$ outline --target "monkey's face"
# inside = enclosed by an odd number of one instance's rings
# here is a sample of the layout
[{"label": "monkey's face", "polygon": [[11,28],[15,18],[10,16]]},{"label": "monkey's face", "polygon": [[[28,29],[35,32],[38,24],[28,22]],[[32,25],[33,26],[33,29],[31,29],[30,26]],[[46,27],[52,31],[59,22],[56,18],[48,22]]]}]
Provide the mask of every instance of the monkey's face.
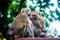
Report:
[{"label": "monkey's face", "polygon": [[30,20],[31,18],[31,12],[27,14]]},{"label": "monkey's face", "polygon": [[31,17],[31,10],[28,8],[23,8],[22,10],[21,8],[21,12],[23,15],[27,15],[30,19]]},{"label": "monkey's face", "polygon": [[31,19],[36,20],[38,19],[39,13],[35,11],[31,13]]},{"label": "monkey's face", "polygon": [[31,10],[30,9],[26,9],[25,12],[28,17],[31,18]]}]

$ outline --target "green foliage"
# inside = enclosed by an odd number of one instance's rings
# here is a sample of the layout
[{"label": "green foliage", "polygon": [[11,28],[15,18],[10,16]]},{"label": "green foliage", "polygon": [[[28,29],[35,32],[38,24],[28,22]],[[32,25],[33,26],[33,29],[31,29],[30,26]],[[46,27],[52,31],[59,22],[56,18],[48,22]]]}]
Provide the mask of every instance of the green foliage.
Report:
[{"label": "green foliage", "polygon": [[[49,2],[50,0],[43,0],[43,2],[41,0],[38,0],[37,5],[38,3],[41,4],[39,5],[40,8],[45,8],[49,6]],[[43,3],[45,3],[45,5]],[[42,4],[43,4],[43,5]]]},{"label": "green foliage", "polygon": [[[0,36],[1,36],[0,40],[4,40],[6,39],[6,33],[8,29],[10,26],[10,24],[16,16],[16,14],[17,16],[21,8],[25,8],[25,7],[29,6],[29,8],[33,11],[35,11],[37,6],[38,7],[40,8],[39,11],[44,13],[41,13],[42,17],[43,16],[51,22],[52,22],[54,18],[54,20],[59,20],[60,22],[60,14],[58,10],[56,9],[55,11],[53,10],[49,10],[49,13],[51,14],[46,13],[45,10],[45,8],[49,8],[50,9],[49,6],[49,4],[50,0],[43,0],[43,2],[40,0],[36,0],[38,2],[36,3],[35,4],[37,5],[33,6],[35,5],[29,5],[31,6],[27,5],[26,6],[27,0],[1,0],[0,3]],[[46,27],[49,27],[49,24],[46,19]],[[56,18],[54,14],[55,14],[56,12],[56,15],[59,17]],[[34,2],[34,0],[31,0],[33,4],[35,3]],[[51,18],[48,17],[51,16]],[[60,37],[60,35],[57,36]],[[43,8],[44,10],[42,10]],[[20,4],[21,3],[23,4]],[[45,4],[44,5],[44,3],[45,3]],[[4,4],[4,5],[3,6],[3,4]],[[38,6],[38,4],[39,4],[39,5]],[[53,19],[52,20],[52,18],[53,18]],[[3,39],[3,38],[4,38],[5,39]]]},{"label": "green foliage", "polygon": [[24,1],[24,4],[23,2],[22,8],[26,8],[27,7],[26,4],[28,2]]},{"label": "green foliage", "polygon": [[45,27],[49,27],[49,25],[47,21],[46,21],[45,25],[47,26]]},{"label": "green foliage", "polygon": [[32,10],[30,11],[35,11],[35,8],[37,7],[32,7],[31,4],[29,8]]},{"label": "green foliage", "polygon": [[[1,0],[1,3],[0,4],[1,4],[1,8],[0,8],[0,38],[1,40],[8,40],[6,39],[7,37],[6,33],[7,33],[8,30],[10,26],[11,23],[16,16],[19,13],[20,9],[19,9],[20,6],[19,5],[20,5],[20,1],[19,0],[10,0],[9,2],[8,0],[4,1],[4,0]],[[22,4],[23,6],[22,6],[22,9],[23,7],[26,7],[26,1],[24,1],[24,3]],[[2,4],[2,3],[4,3]],[[3,4],[4,4],[4,5]],[[3,5],[3,6],[2,6]]]}]

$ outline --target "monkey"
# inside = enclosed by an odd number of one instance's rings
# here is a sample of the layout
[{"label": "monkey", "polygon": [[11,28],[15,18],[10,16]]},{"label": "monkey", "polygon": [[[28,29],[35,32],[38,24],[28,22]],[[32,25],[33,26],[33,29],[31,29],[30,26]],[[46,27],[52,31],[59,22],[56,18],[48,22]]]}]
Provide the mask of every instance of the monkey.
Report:
[{"label": "monkey", "polygon": [[42,30],[46,29],[45,28],[45,21],[44,17],[40,15],[38,11],[33,11],[31,14],[32,18],[31,16],[31,19],[34,25],[38,27]]},{"label": "monkey", "polygon": [[46,37],[45,33],[41,31],[41,29],[37,27],[34,29],[34,37]]},{"label": "monkey", "polygon": [[45,36],[46,32],[45,21],[44,17],[40,15],[38,11],[33,11],[31,14],[31,18],[30,18],[35,26],[37,28],[34,29],[34,33],[35,37],[41,37],[39,36],[43,37],[44,36],[45,38],[46,34]]},{"label": "monkey", "polygon": [[26,33],[27,34],[28,32],[28,36],[32,37],[33,38],[34,38],[34,34],[33,29],[34,31],[34,26],[32,22],[29,18],[28,15],[31,11],[30,9],[26,8],[22,8],[20,13],[16,16],[12,23],[10,28],[9,29],[7,33],[9,34],[7,35],[13,35],[14,37],[15,38],[20,37],[24,37]]},{"label": "monkey", "polygon": [[34,37],[39,37],[41,33],[41,30],[37,27],[35,27],[34,32]]},{"label": "monkey", "polygon": [[[46,32],[44,29],[46,28],[44,26],[45,26],[45,19],[43,18],[44,17],[40,15],[38,11],[35,11],[31,13],[28,13],[28,15],[29,17],[32,21],[35,26],[34,33],[35,33],[35,37],[43,36],[42,37],[45,36],[45,33],[44,32]],[[39,22],[37,22],[38,21],[38,19],[41,19],[41,20],[39,20]],[[36,26],[38,26],[37,28]],[[39,22],[41,22],[39,23]],[[38,14],[37,14],[38,13]],[[43,28],[42,28],[43,27]],[[42,32],[43,31],[43,32]]]}]

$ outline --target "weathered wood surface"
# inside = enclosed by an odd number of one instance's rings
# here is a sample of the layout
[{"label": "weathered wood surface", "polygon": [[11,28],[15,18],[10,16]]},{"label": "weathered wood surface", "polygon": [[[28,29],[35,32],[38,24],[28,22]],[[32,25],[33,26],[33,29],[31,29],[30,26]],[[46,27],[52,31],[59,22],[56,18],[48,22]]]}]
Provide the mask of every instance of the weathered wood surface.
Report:
[{"label": "weathered wood surface", "polygon": [[13,40],[60,40],[60,38],[33,38],[35,39],[31,38],[17,38]]}]

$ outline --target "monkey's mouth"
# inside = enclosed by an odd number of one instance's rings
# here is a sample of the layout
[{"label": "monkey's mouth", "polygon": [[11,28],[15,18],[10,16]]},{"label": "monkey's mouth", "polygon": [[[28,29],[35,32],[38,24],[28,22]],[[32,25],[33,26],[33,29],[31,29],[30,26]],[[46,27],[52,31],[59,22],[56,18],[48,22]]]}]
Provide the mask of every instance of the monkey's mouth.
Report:
[{"label": "monkey's mouth", "polygon": [[33,20],[37,20],[37,18],[32,18]]}]

